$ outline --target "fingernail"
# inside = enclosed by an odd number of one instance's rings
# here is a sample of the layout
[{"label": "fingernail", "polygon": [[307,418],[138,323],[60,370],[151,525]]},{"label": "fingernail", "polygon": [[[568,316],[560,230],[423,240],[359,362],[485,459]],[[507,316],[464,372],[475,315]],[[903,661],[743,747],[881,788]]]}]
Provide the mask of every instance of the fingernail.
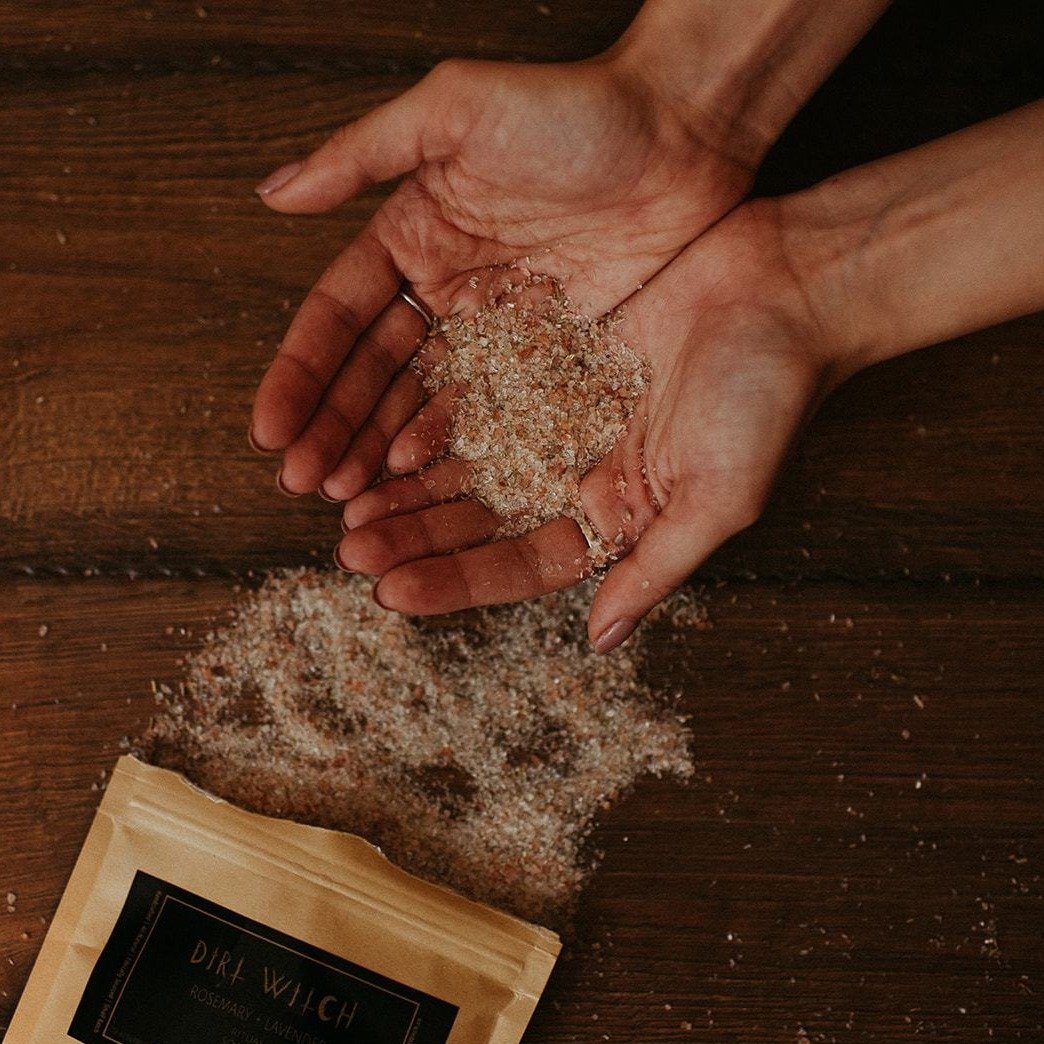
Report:
[{"label": "fingernail", "polygon": [[262,454],[270,452],[259,444],[254,433],[252,425],[248,430],[248,441],[251,448],[255,451]]},{"label": "fingernail", "polygon": [[262,197],[271,195],[285,187],[303,168],[303,163],[298,161],[284,165],[272,173],[255,188],[255,192]]},{"label": "fingernail", "polygon": [[333,557],[336,565],[342,572],[352,572],[342,560],[340,547],[339,545],[334,548]]},{"label": "fingernail", "polygon": [[343,514],[342,515],[340,521],[340,525],[343,533],[347,534],[351,528],[347,522]]},{"label": "fingernail", "polygon": [[388,611],[391,611],[389,607],[381,600],[380,591],[379,593],[380,582],[374,585],[371,592],[371,596],[373,600],[379,607]]},{"label": "fingernail", "polygon": [[616,621],[604,630],[597,638],[594,643],[595,652],[599,654],[608,653],[622,644],[630,637],[638,625],[638,620],[627,618],[623,618]]},{"label": "fingernail", "polygon": [[329,503],[339,503],[342,501],[338,498],[331,496],[327,493],[322,485],[316,491],[320,498]]},{"label": "fingernail", "polygon": [[283,481],[282,472],[281,470],[276,477],[276,485],[280,492],[287,496],[292,498],[301,496],[302,494],[294,492],[287,488]]}]

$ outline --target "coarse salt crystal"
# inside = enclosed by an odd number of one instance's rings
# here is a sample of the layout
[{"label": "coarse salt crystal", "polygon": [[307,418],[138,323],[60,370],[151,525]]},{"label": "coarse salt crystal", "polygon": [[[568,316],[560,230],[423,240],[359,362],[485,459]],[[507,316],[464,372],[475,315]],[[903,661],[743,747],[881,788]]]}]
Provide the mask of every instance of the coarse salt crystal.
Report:
[{"label": "coarse salt crystal", "polygon": [[[583,525],[585,516],[580,497],[580,481],[612,448],[624,431],[646,387],[646,364],[615,334],[616,317],[593,320],[574,310],[557,281],[524,274],[499,297],[491,297],[474,316],[451,316],[438,328],[446,349],[441,358],[426,371],[418,362],[429,395],[449,386],[456,386],[447,454],[470,464],[466,491],[500,517],[499,537],[524,534],[563,514]],[[596,537],[594,558],[607,559],[618,553],[618,546]],[[618,475],[616,487],[626,489],[626,481]]]}]

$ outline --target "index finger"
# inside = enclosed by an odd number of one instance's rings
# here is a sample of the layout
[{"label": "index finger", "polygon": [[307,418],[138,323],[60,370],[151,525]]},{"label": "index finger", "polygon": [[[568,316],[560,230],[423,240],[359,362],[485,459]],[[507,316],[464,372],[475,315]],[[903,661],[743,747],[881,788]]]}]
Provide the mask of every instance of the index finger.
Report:
[{"label": "index finger", "polygon": [[476,606],[528,600],[577,583],[590,573],[591,565],[587,543],[578,525],[572,519],[558,518],[523,536],[499,541],[453,554],[419,559],[394,568],[384,575],[374,589],[374,597],[382,607],[410,615],[432,615],[449,613]]},{"label": "index finger", "polygon": [[254,403],[251,430],[253,442],[263,450],[283,449],[290,445],[301,433],[360,335],[393,298],[402,279],[390,254],[369,225],[363,230],[328,267],[301,305],[259,387]]}]

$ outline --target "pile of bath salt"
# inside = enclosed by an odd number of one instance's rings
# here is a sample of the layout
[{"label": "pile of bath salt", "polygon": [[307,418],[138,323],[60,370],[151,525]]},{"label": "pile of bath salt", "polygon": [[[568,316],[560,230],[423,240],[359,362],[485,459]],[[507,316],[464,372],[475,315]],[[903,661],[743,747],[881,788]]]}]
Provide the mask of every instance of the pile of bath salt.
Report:
[{"label": "pile of bath salt", "polygon": [[459,389],[452,408],[448,455],[471,464],[467,492],[504,519],[499,535],[512,536],[527,532],[562,514],[574,518],[593,540],[580,501],[580,479],[611,449],[625,429],[646,387],[646,365],[615,332],[616,318],[591,319],[573,309],[558,282],[527,273],[500,295],[490,295],[484,307],[471,316],[455,316],[440,323],[434,334],[443,337],[445,350],[437,362],[422,371],[427,392],[432,394],[449,385]]},{"label": "pile of bath salt", "polygon": [[583,624],[589,592],[579,589],[535,602],[422,621],[388,612],[373,603],[365,580],[340,574],[299,571],[275,575],[241,601],[228,624],[213,633],[187,662],[183,683],[160,691],[161,705],[141,751],[151,762],[180,771],[205,789],[254,811],[360,834],[381,847],[394,862],[414,873],[532,920],[562,925],[593,864],[585,845],[597,813],[647,774],[688,778],[693,771],[685,721],[639,679],[640,642],[605,658],[591,653]]}]

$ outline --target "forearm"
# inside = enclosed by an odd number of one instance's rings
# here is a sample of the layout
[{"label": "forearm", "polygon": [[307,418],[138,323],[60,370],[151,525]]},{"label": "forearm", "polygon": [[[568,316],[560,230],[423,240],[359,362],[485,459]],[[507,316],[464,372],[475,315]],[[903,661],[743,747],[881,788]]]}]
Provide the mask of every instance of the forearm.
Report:
[{"label": "forearm", "polygon": [[810,299],[843,351],[845,372],[1044,307],[1044,102],[1037,103],[893,157],[856,169],[779,203],[790,252],[807,288]]},{"label": "forearm", "polygon": [[716,144],[754,168],[798,110],[887,7],[889,0],[647,0],[634,23],[611,53],[614,58],[650,82],[678,111],[688,111],[699,133],[716,133],[720,139]]}]

